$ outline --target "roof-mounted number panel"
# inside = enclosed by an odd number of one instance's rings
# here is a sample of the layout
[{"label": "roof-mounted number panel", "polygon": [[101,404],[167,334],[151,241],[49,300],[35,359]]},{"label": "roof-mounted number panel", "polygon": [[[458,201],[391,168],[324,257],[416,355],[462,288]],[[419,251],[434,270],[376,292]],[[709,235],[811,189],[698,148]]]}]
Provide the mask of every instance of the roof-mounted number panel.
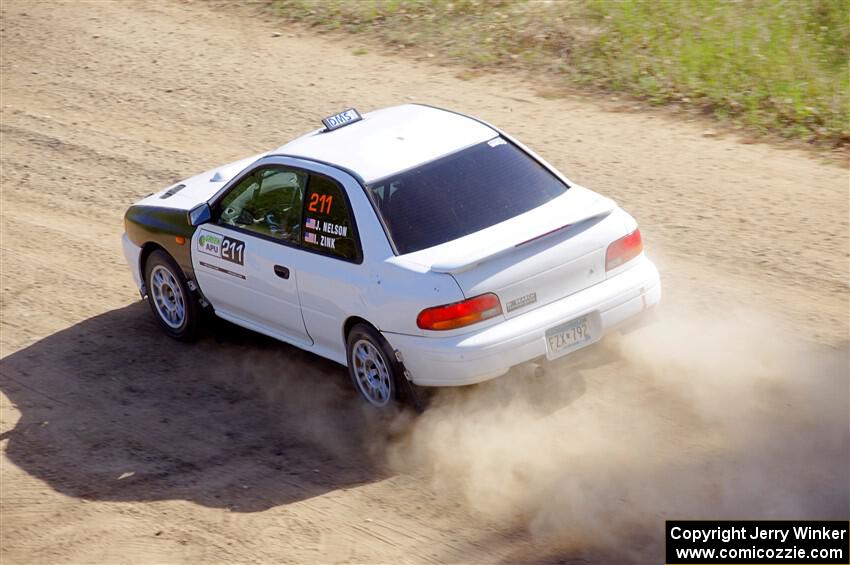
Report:
[{"label": "roof-mounted number panel", "polygon": [[355,108],[349,108],[337,114],[325,118],[321,121],[325,126],[325,131],[329,132],[362,120],[362,117]]}]

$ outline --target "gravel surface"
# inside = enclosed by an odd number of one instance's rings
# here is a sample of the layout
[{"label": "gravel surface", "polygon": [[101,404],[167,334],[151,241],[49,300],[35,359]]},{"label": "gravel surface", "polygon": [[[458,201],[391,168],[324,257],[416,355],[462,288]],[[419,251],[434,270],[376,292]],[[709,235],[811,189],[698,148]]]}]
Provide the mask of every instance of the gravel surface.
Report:
[{"label": "gravel surface", "polygon": [[[850,513],[848,462],[848,171],[799,152],[706,133],[706,125],[657,114],[619,111],[608,101],[538,98],[535,86],[515,74],[459,79],[456,70],[390,53],[357,55],[357,37],[315,34],[271,18],[258,7],[192,2],[55,2],[4,0],[2,13],[2,134],[0,386],[2,557],[4,563],[324,562],[659,562],[664,517],[845,517]],[[475,114],[515,134],[575,180],[616,199],[640,221],[648,252],[660,264],[666,292],[658,325],[608,341],[551,368],[543,380],[514,375],[480,387],[437,393],[431,410],[418,419],[402,413],[379,417],[359,405],[343,367],[224,323],[213,324],[198,344],[177,344],[161,334],[134,289],[120,249],[124,210],[133,201],[180,178],[278,145],[318,125],[321,117],[353,104],[361,111],[416,100]]]}]

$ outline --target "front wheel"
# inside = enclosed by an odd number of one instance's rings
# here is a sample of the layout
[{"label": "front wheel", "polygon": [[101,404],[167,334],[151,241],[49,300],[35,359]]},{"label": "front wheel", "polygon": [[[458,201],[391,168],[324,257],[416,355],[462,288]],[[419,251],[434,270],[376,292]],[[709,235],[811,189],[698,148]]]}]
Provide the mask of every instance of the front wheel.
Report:
[{"label": "front wheel", "polygon": [[182,271],[170,255],[159,249],[150,254],[145,264],[145,278],[147,289],[148,301],[155,318],[163,330],[172,338],[183,341],[191,340],[196,338],[199,313],[199,306],[190,291]]}]

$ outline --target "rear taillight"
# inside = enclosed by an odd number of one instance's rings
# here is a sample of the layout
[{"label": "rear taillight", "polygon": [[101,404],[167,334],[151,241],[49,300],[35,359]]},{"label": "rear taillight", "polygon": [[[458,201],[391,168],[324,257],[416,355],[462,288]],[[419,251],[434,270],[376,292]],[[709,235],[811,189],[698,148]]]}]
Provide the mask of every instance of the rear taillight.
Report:
[{"label": "rear taillight", "polygon": [[618,267],[636,257],[642,252],[643,248],[641,234],[639,229],[635,229],[633,232],[615,241],[608,246],[606,254],[606,272]]},{"label": "rear taillight", "polygon": [[422,329],[431,330],[448,330],[462,327],[482,321],[503,314],[499,298],[494,294],[488,293],[459,302],[425,309],[417,316],[417,326]]}]

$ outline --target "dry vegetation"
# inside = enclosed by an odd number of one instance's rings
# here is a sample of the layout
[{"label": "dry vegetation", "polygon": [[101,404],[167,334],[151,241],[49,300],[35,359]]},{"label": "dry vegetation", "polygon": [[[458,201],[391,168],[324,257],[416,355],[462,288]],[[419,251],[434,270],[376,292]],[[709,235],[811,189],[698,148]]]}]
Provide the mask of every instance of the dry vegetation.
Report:
[{"label": "dry vegetation", "polygon": [[280,15],[328,30],[336,29],[366,34],[397,46],[414,47],[480,69],[515,67],[543,74],[557,86],[608,92],[623,92],[652,104],[680,103],[761,132],[770,132],[827,147],[850,144],[848,60],[850,49],[850,4],[844,0],[740,1],[684,0],[648,1],[574,0],[272,0]]}]

